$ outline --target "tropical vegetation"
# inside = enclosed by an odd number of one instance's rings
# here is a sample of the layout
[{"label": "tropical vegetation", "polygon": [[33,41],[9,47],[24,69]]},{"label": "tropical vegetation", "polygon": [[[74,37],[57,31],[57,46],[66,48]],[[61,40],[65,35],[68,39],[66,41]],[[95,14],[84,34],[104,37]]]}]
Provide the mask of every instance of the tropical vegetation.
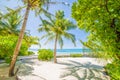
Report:
[{"label": "tropical vegetation", "polygon": [[[7,7],[7,11],[9,12],[5,13],[10,15],[5,18],[2,18],[0,21],[0,31],[1,35],[9,35],[10,34],[18,36],[19,32],[20,32],[19,27],[21,23],[22,19],[20,13],[19,15],[19,11],[16,12],[15,11],[15,10],[8,8]],[[14,12],[16,13],[11,14],[9,14],[13,12]]]},{"label": "tropical vegetation", "polygon": [[49,49],[42,49],[38,50],[38,59],[44,61],[50,61],[53,57],[53,51]]},{"label": "tropical vegetation", "polygon": [[62,48],[63,44],[63,37],[68,39],[69,41],[70,39],[75,46],[75,40],[76,40],[74,35],[68,32],[69,30],[74,29],[76,28],[75,24],[67,19],[65,18],[64,17],[64,12],[59,10],[59,11],[56,12],[55,17],[55,18],[50,17],[52,16],[46,15],[46,16],[49,20],[42,19],[40,16],[40,18],[42,21],[41,27],[37,30],[40,32],[46,32],[46,34],[41,37],[41,39],[46,38],[47,38],[47,42],[46,40],[45,44],[49,42],[49,41],[53,41],[54,39],[54,63],[57,63],[56,56],[57,43],[59,43],[61,48]]},{"label": "tropical vegetation", "polygon": [[[16,44],[17,40],[18,37],[16,36],[11,35],[7,36],[0,36],[0,58],[4,59],[8,62],[9,60],[9,64],[10,63],[13,53],[14,48]],[[29,46],[27,44],[25,40],[23,40],[20,52],[19,56],[20,55],[28,55],[28,50]]]},{"label": "tropical vegetation", "polygon": [[69,55],[71,56],[69,57],[82,57],[83,55],[84,54],[77,53],[73,53]]},{"label": "tropical vegetation", "polygon": [[35,10],[35,11],[37,14],[41,12],[42,11],[44,11],[42,7],[44,5],[46,5],[44,4],[49,2],[49,0],[39,1],[41,0],[23,0],[24,5],[25,3],[26,9],[25,14],[22,26],[19,36],[15,49],[13,55],[12,60],[10,66],[9,72],[9,76],[14,76],[14,69],[18,54],[19,54],[19,52],[22,42],[22,40],[24,36],[26,26],[29,14],[30,10]]},{"label": "tropical vegetation", "polygon": [[[2,16],[0,17],[2,17],[0,21],[0,58],[5,59],[6,62],[10,63],[12,58],[14,49],[18,38],[18,36],[20,32],[20,25],[22,21],[22,18],[20,14],[19,15],[20,9],[12,10],[14,9],[7,8],[7,11],[9,11],[5,14],[3,14],[1,13]],[[22,45],[20,51],[19,50],[19,55],[29,55],[28,48],[33,44],[38,44],[38,39],[37,37],[33,37],[27,32],[25,32],[25,35],[21,45]]]},{"label": "tropical vegetation", "polygon": [[[116,0],[103,0],[99,1],[95,0],[77,0],[77,2],[74,2],[72,8],[72,17],[76,20],[79,27],[79,28],[88,32],[89,32],[89,34],[87,42],[83,42],[83,44],[93,50],[98,56],[103,58],[103,57],[107,59],[113,59],[113,62],[110,64],[115,68],[116,66],[111,64],[113,64],[116,63],[116,65],[120,63],[118,63],[120,60],[120,22],[120,5],[120,1]],[[116,71],[111,74],[107,73],[112,76],[116,75],[119,76],[120,74],[118,73],[116,74],[117,69],[114,70]],[[110,69],[110,72],[112,72],[111,68],[109,67],[106,68]],[[115,79],[118,80],[119,80],[119,78]],[[114,58],[115,60],[116,62],[114,62]]]},{"label": "tropical vegetation", "polygon": [[[25,6],[22,7],[24,8],[25,7],[26,8],[25,15],[23,21],[22,27],[20,31],[18,40],[13,54],[12,60],[10,66],[9,72],[9,76],[14,76],[14,69],[15,65],[19,52],[22,42],[22,40],[24,36],[25,31],[28,18],[29,14],[31,10],[34,11],[36,16],[40,14],[40,13],[51,14],[47,12],[48,6],[48,4],[53,3],[51,4],[56,4],[56,2],[50,2],[50,0],[41,0],[43,1],[39,0],[22,0],[22,2],[23,2]],[[46,10],[45,8],[46,5]],[[64,2],[63,3],[64,5]],[[21,10],[21,7],[20,8]]]},{"label": "tropical vegetation", "polygon": [[[6,13],[3,13],[0,9],[0,59],[4,59],[10,66],[9,71],[9,75],[10,77],[15,75],[15,71],[14,70],[18,55],[22,56],[34,54],[33,52],[27,50],[34,44],[39,44],[39,39],[36,37],[31,36],[27,30],[24,29],[26,29],[26,25],[28,21],[30,11],[33,11],[35,14],[35,16],[39,17],[41,22],[40,26],[38,30],[41,34],[41,32],[45,33],[45,34],[41,36],[40,40],[46,38],[47,38],[47,41],[44,41],[46,45],[49,41],[54,41],[54,51],[44,49],[40,49],[38,52],[38,59],[41,60],[51,60],[54,56],[54,62],[57,63],[56,55],[56,51],[58,43],[59,43],[60,47],[62,48],[64,44],[63,38],[65,38],[69,40],[71,40],[74,45],[76,40],[75,35],[69,32],[71,30],[76,29],[76,25],[72,22],[69,20],[65,18],[64,11],[58,10],[55,14],[55,15],[52,14],[47,11],[48,9],[49,3],[56,4],[62,3],[67,4],[63,2],[49,2],[52,0],[21,0],[23,3],[23,7],[19,6],[18,8],[14,9],[12,9],[8,7],[6,7]],[[120,67],[119,69],[120,63],[120,1],[118,0],[99,0],[101,1],[95,0],[78,0],[72,4],[72,16],[76,21],[79,28],[80,29],[85,31],[88,32],[88,40],[85,42],[81,41],[82,44],[91,50],[92,50],[92,54],[88,54],[91,56],[103,58],[110,60],[111,60],[111,63],[107,64],[107,66],[105,66],[106,73],[110,76],[112,80],[120,80]],[[79,54],[72,54],[69,56],[74,57],[80,57],[83,55]],[[41,13],[44,13],[45,18],[44,20],[42,16],[41,18]],[[25,9],[25,15],[23,12],[21,15],[21,10],[22,10]]]},{"label": "tropical vegetation", "polygon": [[[8,62],[10,63],[13,53],[15,45],[16,45],[17,39],[19,37],[17,37],[20,31],[19,26],[20,28],[20,24],[22,20],[21,16],[20,16],[19,12],[15,12],[15,10],[8,8],[7,7],[8,12],[5,14],[9,14],[10,15],[5,17],[7,18],[2,18],[0,21],[0,34],[1,32],[0,37],[0,58],[4,59]],[[29,36],[26,34],[22,43],[22,45],[21,49],[19,53],[21,53],[18,55],[28,55],[28,48],[33,44],[38,44],[38,39],[35,37]],[[16,13],[11,14],[9,13],[14,12]]]},{"label": "tropical vegetation", "polygon": [[107,73],[111,78],[111,80],[120,80],[120,75],[119,77],[120,73],[120,66],[119,68],[120,64],[120,60],[115,61],[117,60],[113,61],[112,63],[107,64],[107,66],[105,66],[105,68]]}]

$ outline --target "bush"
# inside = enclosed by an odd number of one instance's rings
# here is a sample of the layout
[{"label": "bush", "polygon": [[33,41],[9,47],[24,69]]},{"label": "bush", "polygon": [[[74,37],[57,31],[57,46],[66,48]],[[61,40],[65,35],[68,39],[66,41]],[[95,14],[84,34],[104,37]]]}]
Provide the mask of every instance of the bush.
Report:
[{"label": "bush", "polygon": [[31,55],[36,54],[34,52],[30,51],[28,51],[28,55]]},{"label": "bush", "polygon": [[28,50],[29,46],[27,44],[23,39],[22,42],[22,43],[19,54],[21,56],[27,56],[28,54]]},{"label": "bush", "polygon": [[[7,36],[0,36],[0,58],[5,60],[5,61],[9,63],[11,60],[13,54],[14,48],[15,48],[18,37],[17,36],[9,35]],[[29,48],[26,42],[25,41],[24,39],[22,43],[22,44],[19,55],[27,55],[28,48]]]},{"label": "bush", "polygon": [[113,63],[107,64],[107,66],[105,66],[105,67],[107,73],[111,78],[111,80],[120,80],[120,60],[115,61],[111,62]]},{"label": "bush", "polygon": [[70,57],[82,57],[84,55],[80,54],[70,54]]},{"label": "bush", "polygon": [[52,59],[53,57],[53,51],[49,49],[48,50],[46,49],[40,49],[38,52],[38,58],[39,60],[48,61]]},{"label": "bush", "polygon": [[8,57],[5,57],[4,59],[6,63],[10,63],[12,58]]}]

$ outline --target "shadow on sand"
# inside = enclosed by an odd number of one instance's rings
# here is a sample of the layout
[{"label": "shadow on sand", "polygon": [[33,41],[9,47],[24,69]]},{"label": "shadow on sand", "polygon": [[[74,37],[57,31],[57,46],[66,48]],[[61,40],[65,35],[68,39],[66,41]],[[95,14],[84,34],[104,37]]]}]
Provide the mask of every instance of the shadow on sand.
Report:
[{"label": "shadow on sand", "polygon": [[[0,80],[18,80],[18,77],[16,75],[12,77],[10,77],[8,76],[9,70],[9,64],[4,62],[2,63],[0,63]],[[18,66],[18,64],[15,68],[15,72],[17,70]]]},{"label": "shadow on sand", "polygon": [[75,78],[75,80],[109,80],[107,76],[103,70],[105,69],[101,66],[92,64],[90,63],[92,62],[90,62],[83,64],[82,63],[70,60],[69,59],[69,63],[57,63],[60,64],[65,65],[68,67],[63,69],[65,69],[65,73],[61,75],[61,78],[64,80],[69,80],[67,79],[66,78],[71,76]]},{"label": "shadow on sand", "polygon": [[[28,76],[32,76],[40,78],[40,80],[46,80],[46,79],[38,75],[34,74],[33,73],[33,69],[34,71],[33,65],[36,65],[34,61],[30,59],[23,59],[25,60],[21,60],[21,64],[19,68],[19,70],[17,74],[17,75],[21,77],[22,76],[23,77]],[[21,79],[20,78],[20,80],[21,80]]]}]

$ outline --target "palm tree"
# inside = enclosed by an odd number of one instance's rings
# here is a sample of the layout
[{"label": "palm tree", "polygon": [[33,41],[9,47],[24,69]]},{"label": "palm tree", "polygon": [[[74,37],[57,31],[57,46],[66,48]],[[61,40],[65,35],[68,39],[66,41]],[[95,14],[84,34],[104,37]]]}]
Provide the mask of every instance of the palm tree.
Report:
[{"label": "palm tree", "polygon": [[[9,74],[10,78],[12,76],[14,76],[14,69],[17,57],[18,56],[21,45],[25,30],[27,21],[28,19],[28,17],[30,10],[34,10],[35,11],[37,15],[42,12],[44,13],[48,13],[47,12],[44,8],[43,5],[50,3],[50,0],[22,0],[26,6],[26,9],[24,18],[21,30],[19,36],[15,49],[13,55],[12,60],[10,65]],[[55,4],[55,2],[52,3]],[[65,4],[64,2],[63,4]]]},{"label": "palm tree", "polygon": [[75,40],[76,40],[74,35],[68,32],[69,30],[73,29],[77,28],[76,27],[72,22],[67,19],[64,18],[64,12],[59,10],[59,11],[56,12],[55,17],[56,18],[51,18],[51,16],[47,15],[46,15],[48,19],[49,20],[43,20],[40,16],[41,21],[42,19],[42,24],[40,25],[43,26],[38,29],[39,32],[45,31],[47,34],[44,35],[40,38],[42,39],[48,37],[47,41],[45,42],[48,43],[50,41],[55,40],[54,47],[54,63],[57,63],[56,54],[57,42],[59,42],[61,49],[63,45],[63,37],[64,37],[72,41],[74,44],[75,46]]},{"label": "palm tree", "polygon": [[17,57],[18,56],[21,45],[25,30],[27,21],[28,19],[28,17],[30,10],[38,10],[36,11],[41,12],[41,9],[44,9],[42,7],[45,3],[49,1],[50,0],[23,0],[24,4],[26,5],[26,9],[24,18],[21,30],[19,36],[15,49],[13,55],[9,70],[9,76],[11,76],[9,77],[14,76],[14,69]]},{"label": "palm tree", "polygon": [[[21,16],[19,15],[19,11],[18,11],[14,13],[11,12],[14,12],[15,10],[8,8],[7,7],[8,13],[5,13],[10,15],[8,16],[7,17],[0,20],[0,33],[3,35],[13,34],[14,35],[18,35],[20,31],[19,28],[21,21]],[[13,14],[8,14],[11,13],[12,13]]]}]

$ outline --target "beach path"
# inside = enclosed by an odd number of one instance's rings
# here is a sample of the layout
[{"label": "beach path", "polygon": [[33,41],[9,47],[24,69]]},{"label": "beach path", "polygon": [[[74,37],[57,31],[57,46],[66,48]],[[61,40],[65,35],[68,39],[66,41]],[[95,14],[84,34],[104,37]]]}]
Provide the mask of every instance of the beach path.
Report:
[{"label": "beach path", "polygon": [[104,68],[103,67],[108,63],[104,60],[97,59],[93,58],[83,57],[81,58],[57,58],[58,63],[56,64],[52,62],[39,61],[38,59],[30,59],[22,60],[18,74],[18,77],[22,80],[111,80],[108,78],[110,77],[106,75],[105,72]]}]

